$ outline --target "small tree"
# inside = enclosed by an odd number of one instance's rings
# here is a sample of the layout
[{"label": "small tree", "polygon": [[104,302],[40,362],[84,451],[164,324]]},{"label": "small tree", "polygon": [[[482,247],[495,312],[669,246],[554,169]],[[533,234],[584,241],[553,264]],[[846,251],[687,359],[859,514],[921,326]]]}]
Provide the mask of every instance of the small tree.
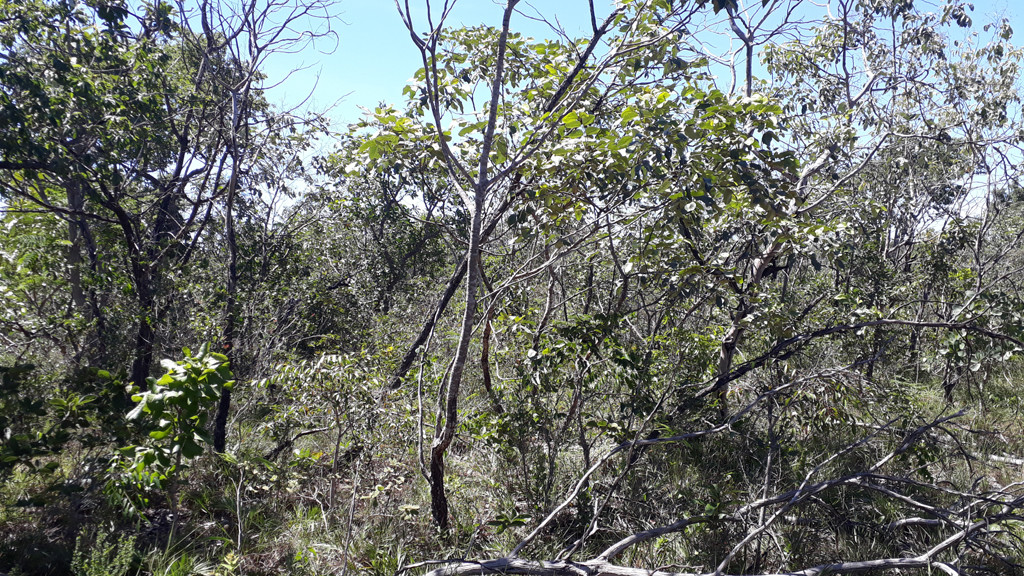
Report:
[{"label": "small tree", "polygon": [[140,421],[149,438],[144,444],[121,448],[122,466],[138,488],[152,487],[165,490],[176,522],[178,512],[176,482],[186,463],[202,454],[205,446],[212,445],[212,439],[206,427],[209,412],[223,393],[235,384],[227,357],[222,354],[211,352],[209,344],[204,344],[195,356],[186,348],[183,363],[165,359],[161,363],[167,372],[159,378],[147,378],[147,390],[134,389],[132,400],[138,403],[127,415],[128,419]]}]

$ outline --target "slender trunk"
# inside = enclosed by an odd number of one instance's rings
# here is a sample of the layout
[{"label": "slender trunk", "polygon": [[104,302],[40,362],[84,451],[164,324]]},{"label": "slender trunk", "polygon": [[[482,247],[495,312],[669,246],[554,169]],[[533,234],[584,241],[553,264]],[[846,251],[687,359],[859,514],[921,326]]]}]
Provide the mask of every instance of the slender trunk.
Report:
[{"label": "slender trunk", "polygon": [[226,429],[228,413],[230,409],[231,399],[231,390],[226,388],[222,388],[220,397],[218,403],[217,412],[215,418],[214,437],[213,435],[214,446],[214,450],[221,453],[225,451],[226,447]]},{"label": "slender trunk", "polygon": [[119,205],[111,203],[106,206],[114,212],[122,232],[125,245],[128,250],[132,277],[138,305],[137,316],[138,326],[132,364],[130,370],[130,382],[140,387],[145,385],[152,362],[154,343],[155,301],[152,274],[152,263],[145,260],[141,247],[141,236],[136,233],[134,221],[125,209]]},{"label": "slender trunk", "polygon": [[337,486],[337,478],[339,463],[340,447],[343,439],[344,429],[341,425],[342,414],[338,407],[332,407],[333,416],[337,427],[337,431],[332,462],[330,486],[328,500],[328,508],[333,511],[335,506],[335,501]]},{"label": "slender trunk", "polygon": [[874,328],[871,344],[869,351],[870,356],[867,360],[865,379],[868,383],[872,383],[874,379],[874,373],[875,363],[880,352],[880,347],[881,341],[879,329]]},{"label": "slender trunk", "polygon": [[[752,65],[754,54],[754,40],[753,31],[737,12],[735,7],[726,3],[726,9],[730,25],[734,34],[744,45],[745,59],[744,82],[744,95],[749,98],[752,93]],[[741,23],[746,30],[740,28]]]},{"label": "slender trunk", "polygon": [[754,47],[748,36],[745,40],[745,96],[749,98],[752,94],[752,84],[753,80],[752,71],[752,64],[754,56],[753,52]]},{"label": "slender trunk", "polygon": [[947,358],[945,366],[943,381],[942,385],[944,401],[947,405],[951,405],[953,401],[953,395],[956,383],[956,379],[953,373],[953,364],[951,358]]},{"label": "slender trunk", "polygon": [[496,414],[504,413],[504,410],[497,395],[493,389],[490,362],[490,342],[493,329],[492,324],[494,313],[493,306],[488,309],[482,340],[481,363],[482,377],[482,384],[491,402],[493,409]]},{"label": "slender trunk", "polygon": [[[494,139],[506,51],[510,19],[518,0],[508,0],[504,11],[501,32],[499,37],[495,72],[492,81],[487,126],[483,136],[479,161],[478,176],[472,188],[472,205],[465,206],[472,210],[472,222],[466,259],[466,303],[459,340],[448,383],[443,413],[439,415],[439,424],[431,447],[429,468],[431,491],[431,505],[432,515],[442,533],[448,533],[448,503],[444,485],[444,460],[445,454],[453,439],[458,422],[458,403],[460,387],[468,357],[477,304],[477,291],[482,279],[481,256],[483,214],[487,195],[491,183],[488,176],[489,158]],[[434,109],[435,119],[439,121],[439,111],[435,104]]]},{"label": "slender trunk", "polygon": [[442,533],[448,532],[449,528],[448,518],[449,510],[449,505],[444,485],[444,450],[438,450],[435,443],[431,450],[431,456],[429,464],[431,507],[432,516]]},{"label": "slender trunk", "polygon": [[[226,201],[225,216],[225,232],[228,255],[228,266],[226,284],[225,322],[222,337],[221,350],[226,354],[230,354],[235,347],[237,309],[237,266],[238,252],[233,220],[233,206],[235,198],[237,175],[232,173]],[[221,392],[215,417],[213,439],[215,452],[224,452],[226,445],[226,428],[231,402],[231,389],[224,388]]]},{"label": "slender trunk", "polygon": [[[225,319],[221,345],[222,352],[233,361],[233,353],[236,343],[236,328],[238,313],[237,309],[238,253],[233,211],[239,184],[239,173],[244,157],[246,148],[240,145],[240,137],[247,135],[246,126],[243,119],[248,117],[249,88],[247,84],[242,91],[232,91],[232,130],[228,156],[231,161],[231,171],[228,183],[225,204],[225,239],[228,255],[226,286]],[[226,447],[226,434],[227,422],[231,404],[231,389],[222,388],[214,421],[213,443],[215,452],[224,452]]]},{"label": "slender trunk", "polygon": [[150,368],[153,360],[155,331],[154,327],[155,317],[155,297],[152,282],[152,276],[147,267],[141,264],[133,264],[135,286],[139,308],[138,313],[138,326],[134,354],[134,358],[131,370],[131,382],[138,386],[144,386],[147,378],[150,374]]},{"label": "slender trunk", "polygon": [[[909,362],[914,368],[916,373],[920,368],[920,350],[921,328],[916,326],[911,329],[909,348]],[[927,283],[923,290],[917,314],[915,320],[919,322],[923,321],[930,295],[932,285]]]},{"label": "slender trunk", "polygon": [[735,353],[743,337],[745,330],[742,326],[743,321],[750,312],[750,307],[741,299],[733,318],[731,325],[719,348],[719,356],[717,370],[716,396],[719,410],[723,420],[728,416],[728,403],[729,379]]},{"label": "slender trunk", "polygon": [[[89,239],[83,238],[84,224],[82,215],[85,207],[85,193],[82,180],[77,177],[70,177],[65,186],[68,207],[71,212],[68,222],[68,250],[67,254],[68,272],[68,278],[74,312],[88,316],[90,311],[86,299],[85,291],[82,285],[82,241]],[[76,156],[84,155],[89,147],[88,140],[83,140],[72,145],[72,150]]]},{"label": "slender trunk", "polygon": [[66,187],[69,209],[75,213],[68,219],[68,250],[67,254],[68,274],[72,303],[76,312],[86,315],[90,312],[82,284],[81,269],[83,261],[81,251],[82,238],[79,213],[84,209],[84,195],[79,181],[73,179]]},{"label": "slender trunk", "polygon": [[594,274],[595,270],[593,264],[588,266],[586,286],[586,297],[582,313],[584,316],[589,315],[595,291],[594,288]]},{"label": "slender trunk", "polygon": [[481,185],[476,191],[476,207],[474,211],[470,236],[470,244],[467,256],[467,278],[465,308],[458,346],[451,370],[444,407],[443,424],[436,435],[431,447],[429,468],[431,489],[431,505],[432,515],[439,528],[445,533],[449,529],[448,518],[449,510],[444,483],[444,460],[445,454],[453,439],[458,422],[458,403],[460,387],[468,356],[477,304],[477,292],[480,282],[480,237],[484,195],[485,191]]},{"label": "slender trunk", "polygon": [[[531,347],[539,352],[541,348],[540,347],[541,338],[548,325],[554,305],[554,300],[555,276],[552,268],[548,269],[549,276],[544,309],[538,322],[533,337]],[[547,247],[545,247],[545,259],[549,259],[549,253]]]},{"label": "slender trunk", "polygon": [[[104,365],[109,363],[106,346],[108,338],[107,326],[100,295],[94,285],[88,291],[88,303],[94,336],[92,361],[98,365]],[[98,274],[100,270],[97,245],[87,222],[84,218],[78,221],[80,232],[89,260],[89,268],[92,274]]]},{"label": "slender trunk", "polygon": [[392,377],[389,387],[394,390],[400,388],[406,375],[411,368],[419,352],[419,348],[427,341],[429,335],[433,330],[437,320],[445,311],[451,299],[461,284],[466,272],[466,262],[464,258],[458,266],[447,284],[446,289],[436,307],[434,314],[430,316],[409,348],[398,368]]},{"label": "slender trunk", "polygon": [[85,365],[105,365],[109,360],[106,356],[106,327],[105,320],[95,287],[91,287],[87,290],[83,281],[83,274],[86,264],[83,252],[88,255],[88,267],[94,274],[98,272],[99,265],[96,246],[87,221],[82,215],[85,209],[85,194],[81,180],[73,179],[66,186],[68,206],[72,213],[68,220],[67,238],[68,242],[67,254],[68,280],[70,289],[71,307],[68,312],[69,316],[78,314],[88,322],[81,344],[77,348],[75,361]]},{"label": "slender trunk", "polygon": [[133,277],[139,306],[138,315],[139,326],[136,339],[135,352],[131,375],[131,381],[142,387],[150,373],[155,345],[155,328],[157,321],[155,273],[159,269],[156,260],[161,259],[161,243],[173,239],[175,231],[170,228],[174,223],[174,212],[175,203],[172,193],[167,193],[161,201],[155,220],[152,226],[153,231],[148,249],[139,251],[137,241],[141,239],[141,235],[136,235],[131,224],[123,221],[127,216],[126,212],[119,215],[129,246],[136,246],[131,256]]},{"label": "slender trunk", "polygon": [[[425,344],[429,336],[433,331],[437,321],[444,313],[448,305],[462,283],[465,275],[467,260],[462,258],[448,282],[440,300],[436,306],[433,314],[425,322],[415,340],[411,343],[398,368],[392,376],[388,386],[392,389],[397,389],[401,387],[405,377],[411,368],[420,351],[420,347]],[[498,217],[506,212],[521,183],[521,174],[516,174],[513,178],[512,189],[509,193],[509,197],[492,217],[491,221],[481,234],[481,244],[493,233],[499,222],[504,221]]]},{"label": "slender trunk", "polygon": [[131,375],[131,381],[138,386],[143,386],[150,373],[155,347],[155,326],[157,322],[156,295],[156,274],[159,269],[158,260],[162,259],[161,244],[175,237],[170,227],[173,223],[175,202],[170,191],[160,202],[156,217],[152,225],[152,231],[147,248],[142,249],[143,235],[136,233],[132,219],[127,212],[119,207],[115,210],[126,244],[129,248],[133,280],[138,304],[138,326]]}]

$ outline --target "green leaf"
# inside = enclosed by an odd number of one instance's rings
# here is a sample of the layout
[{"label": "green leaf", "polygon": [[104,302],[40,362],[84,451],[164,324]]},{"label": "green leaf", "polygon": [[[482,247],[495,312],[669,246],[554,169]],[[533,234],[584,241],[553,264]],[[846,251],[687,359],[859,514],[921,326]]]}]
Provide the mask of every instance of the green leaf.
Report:
[{"label": "green leaf", "polygon": [[143,396],[133,396],[132,399],[140,403],[132,410],[128,413],[127,418],[129,420],[135,420],[146,410],[147,406],[146,402]]},{"label": "green leaf", "polygon": [[181,453],[184,458],[191,459],[203,454],[203,448],[197,444],[190,438],[185,438],[181,444]]}]

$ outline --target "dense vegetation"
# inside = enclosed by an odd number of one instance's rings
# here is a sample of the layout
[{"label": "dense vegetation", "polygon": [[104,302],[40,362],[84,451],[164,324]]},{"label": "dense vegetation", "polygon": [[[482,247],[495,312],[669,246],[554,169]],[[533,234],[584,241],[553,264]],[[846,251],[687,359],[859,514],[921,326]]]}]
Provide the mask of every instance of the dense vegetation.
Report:
[{"label": "dense vegetation", "polygon": [[[13,574],[523,574],[536,576],[686,574],[1024,574],[1024,293],[1024,205],[1020,60],[1008,21],[974,22],[973,6],[902,0],[834,0],[824,9],[801,0],[577,2],[592,24],[586,39],[566,35],[542,4],[505,0],[502,20],[467,29],[448,26],[450,2],[396,3],[422,64],[400,102],[380,105],[344,132],[321,116],[269,105],[265,61],[333,34],[334,5],[323,0],[157,2],[0,0],[0,570]],[[516,26],[540,18],[552,24],[546,39],[523,36]]]}]

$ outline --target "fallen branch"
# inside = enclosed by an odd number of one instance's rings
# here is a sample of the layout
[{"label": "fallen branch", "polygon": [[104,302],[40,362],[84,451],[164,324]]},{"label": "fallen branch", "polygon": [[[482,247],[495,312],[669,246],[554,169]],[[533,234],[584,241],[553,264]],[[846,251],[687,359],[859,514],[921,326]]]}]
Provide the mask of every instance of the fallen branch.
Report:
[{"label": "fallen branch", "polygon": [[[720,573],[671,572],[623,566],[596,559],[584,562],[561,561],[557,562],[538,561],[515,558],[502,558],[480,562],[462,562],[456,565],[438,568],[429,572],[424,576],[481,576],[489,574],[505,574],[527,576],[740,576]],[[942,562],[934,562],[923,556],[912,558],[892,558],[824,564],[792,572],[766,572],[758,576],[813,576],[866,573],[895,569],[935,568],[950,574],[960,574],[953,566]]]},{"label": "fallen branch", "polygon": [[272,461],[280,455],[280,453],[289,448],[298,440],[303,437],[323,432],[329,431],[334,426],[327,426],[321,428],[313,429],[300,432],[294,435],[290,438],[281,442],[273,449],[264,456],[264,460]]}]

